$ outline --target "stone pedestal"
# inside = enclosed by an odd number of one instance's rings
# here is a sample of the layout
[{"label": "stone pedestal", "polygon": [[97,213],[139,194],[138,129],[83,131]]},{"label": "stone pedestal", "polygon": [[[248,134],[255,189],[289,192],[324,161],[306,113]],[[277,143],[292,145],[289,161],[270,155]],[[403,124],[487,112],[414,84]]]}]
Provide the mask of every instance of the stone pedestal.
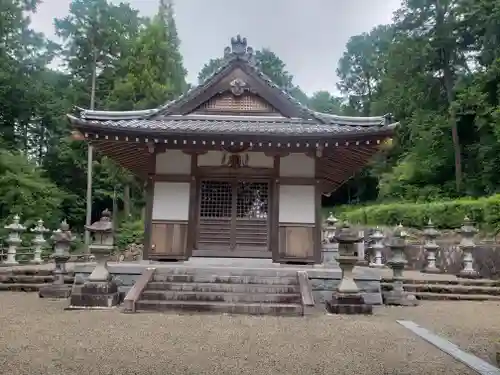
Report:
[{"label": "stone pedestal", "polygon": [[436,266],[436,255],[439,249],[439,245],[436,244],[436,239],[439,235],[439,233],[434,227],[430,219],[424,231],[425,241],[424,246],[423,246],[426,252],[426,256],[427,262],[426,267],[421,271],[425,273],[430,273],[434,274],[441,273],[440,269]]},{"label": "stone pedestal", "polygon": [[372,242],[371,248],[372,256],[373,261],[369,265],[370,267],[377,268],[382,268],[386,266],[383,263],[382,250],[383,252],[384,246],[383,241],[385,237],[384,235],[378,227],[376,227],[374,232],[370,235],[370,239]]},{"label": "stone pedestal", "polygon": [[331,212],[323,225],[322,246],[322,263],[325,268],[338,268],[337,256],[338,258],[338,244],[335,240],[336,224],[338,221]]},{"label": "stone pedestal", "polygon": [[403,225],[399,225],[394,232],[389,244],[390,249],[391,247],[391,258],[388,262],[389,267],[393,270],[393,288],[391,291],[384,293],[384,297],[386,305],[409,306],[414,306],[418,305],[418,301],[416,300],[415,296],[411,295],[404,291],[403,284],[403,272],[407,263],[404,252],[407,245],[406,239],[408,235],[402,226]]},{"label": "stone pedestal", "polygon": [[20,236],[26,229],[20,222],[20,217],[17,215],[15,215],[12,223],[4,227],[9,233],[7,238],[5,241],[8,245],[7,256],[3,263],[5,265],[17,265],[18,263],[16,258],[17,254],[17,248],[21,245],[22,241]]},{"label": "stone pedestal", "polygon": [[335,238],[339,245],[339,251],[338,262],[342,272],[342,279],[336,290],[333,292],[331,300],[326,300],[326,308],[328,312],[335,314],[372,314],[372,306],[365,303],[364,299],[353,277],[353,268],[358,262],[358,255],[356,252],[356,244],[360,242],[361,238],[358,232],[351,230],[349,223],[345,223],[337,233]]},{"label": "stone pedestal", "polygon": [[337,262],[338,254],[338,244],[336,243],[326,243],[322,245],[323,266],[326,268],[337,268],[338,266],[338,260]]},{"label": "stone pedestal", "polygon": [[68,298],[71,293],[71,286],[64,283],[65,276],[67,275],[66,264],[70,257],[69,252],[71,244],[75,239],[70,230],[69,231],[69,226],[66,221],[63,221],[59,229],[55,231],[52,237],[54,241],[54,253],[52,257],[55,263],[55,267],[53,272],[54,278],[53,283],[44,287],[39,290],[39,297],[44,298]]},{"label": "stone pedestal", "polygon": [[474,236],[476,235],[478,231],[473,225],[471,221],[468,217],[465,217],[463,224],[459,231],[462,237],[459,247],[462,251],[463,255],[463,268],[457,276],[463,278],[475,279],[480,277],[478,272],[474,268],[474,262],[473,253],[476,247],[474,240]]},{"label": "stone pedestal", "polygon": [[36,235],[32,241],[34,252],[34,257],[31,261],[31,263],[36,264],[42,264],[43,262],[41,257],[43,248],[47,242],[44,237],[45,233],[50,231],[44,227],[44,222],[40,219],[35,227],[29,230]]},{"label": "stone pedestal", "polygon": [[97,262],[93,271],[83,285],[74,285],[72,292],[70,305],[67,309],[106,309],[116,307],[120,302],[120,295],[118,289],[118,285],[113,279],[107,268],[107,261],[113,250],[113,228],[111,220],[111,212],[105,210],[102,214],[101,219],[97,222],[85,228],[92,234],[92,242],[90,246],[90,251],[95,257]]}]

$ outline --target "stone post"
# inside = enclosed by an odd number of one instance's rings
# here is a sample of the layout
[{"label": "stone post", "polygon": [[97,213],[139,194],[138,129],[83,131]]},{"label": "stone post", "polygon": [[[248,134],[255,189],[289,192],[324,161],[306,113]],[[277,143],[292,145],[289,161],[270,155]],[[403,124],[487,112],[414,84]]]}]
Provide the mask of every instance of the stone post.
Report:
[{"label": "stone post", "polygon": [[20,234],[27,229],[20,223],[20,218],[17,214],[13,218],[13,222],[5,227],[9,232],[6,242],[8,244],[7,257],[2,264],[7,265],[17,265],[18,263],[16,256],[18,247],[22,242]]},{"label": "stone post", "polygon": [[353,268],[358,262],[357,245],[361,240],[359,232],[352,229],[346,221],[337,233],[335,238],[339,245],[339,250],[338,262],[342,272],[342,278],[340,283],[332,295],[332,299],[326,302],[326,307],[329,312],[335,314],[372,314],[372,306],[366,304],[362,295],[354,279],[353,272]]},{"label": "stone post", "polygon": [[120,299],[119,296],[118,285],[113,279],[108,269],[107,264],[108,259],[114,249],[113,234],[113,224],[111,220],[111,212],[106,209],[102,214],[100,220],[85,228],[92,234],[91,243],[89,247],[90,251],[95,257],[97,263],[93,271],[83,285],[74,285],[69,309],[97,309],[110,308],[118,305]]},{"label": "stone post", "polygon": [[415,296],[409,294],[404,291],[403,284],[403,271],[407,263],[404,252],[407,246],[407,240],[408,235],[401,224],[396,227],[396,228],[391,239],[390,238],[389,246],[391,250],[391,258],[387,263],[392,268],[393,274],[393,289],[390,291],[384,294],[386,305],[410,306],[414,306],[418,304]]},{"label": "stone post", "polygon": [[439,249],[439,245],[436,243],[436,239],[439,235],[439,231],[435,229],[435,228],[430,219],[423,233],[425,238],[425,241],[423,247],[425,249],[427,262],[426,266],[422,272],[429,273],[439,273],[441,272],[436,265],[436,255]]},{"label": "stone post", "polygon": [[364,230],[360,230],[359,232],[358,230],[358,236],[362,239],[357,243],[356,244],[356,252],[358,256],[358,265],[363,266],[368,266],[368,262],[366,262],[365,257],[365,245],[366,247],[365,238],[365,232]]},{"label": "stone post", "polygon": [[45,232],[46,233],[50,231],[44,227],[44,223],[41,219],[37,221],[37,225],[29,231],[35,234],[35,236],[32,242],[34,249],[34,259],[30,261],[35,264],[42,264],[43,262],[41,256],[43,248],[47,242],[44,237]]},{"label": "stone post", "polygon": [[70,257],[69,251],[71,246],[75,239],[70,230],[67,221],[63,220],[58,230],[54,231],[51,238],[54,243],[54,252],[52,256],[55,263],[55,267],[53,272],[54,276],[54,280],[53,283],[40,289],[39,294],[40,298],[68,298],[71,293],[71,286],[64,283],[64,279],[67,274],[66,264]]},{"label": "stone post", "polygon": [[323,262],[323,266],[329,268],[337,268],[338,264],[336,259],[338,254],[338,245],[335,240],[336,224],[338,221],[331,212],[328,217],[325,221],[323,228],[322,254]]},{"label": "stone post", "polygon": [[385,247],[383,243],[385,237],[381,230],[377,226],[374,232],[370,235],[370,239],[372,242],[371,249],[373,256],[373,262],[369,264],[370,267],[381,268],[386,267],[383,263],[382,251]]},{"label": "stone post", "polygon": [[464,278],[478,278],[479,274],[474,268],[474,263],[473,252],[476,246],[474,241],[474,237],[478,231],[474,226],[470,219],[466,216],[462,225],[458,232],[459,232],[462,237],[459,247],[463,254],[463,268],[458,276]]}]

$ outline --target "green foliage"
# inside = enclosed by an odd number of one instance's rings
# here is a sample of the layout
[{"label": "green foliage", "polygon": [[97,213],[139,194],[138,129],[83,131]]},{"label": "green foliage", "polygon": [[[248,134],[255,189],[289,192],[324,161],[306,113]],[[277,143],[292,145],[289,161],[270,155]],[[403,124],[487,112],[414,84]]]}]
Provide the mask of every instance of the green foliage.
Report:
[{"label": "green foliage", "polygon": [[43,177],[41,170],[32,163],[28,161],[22,154],[14,153],[4,150],[0,150],[0,195],[2,198],[0,201],[0,216],[4,223],[17,214],[27,225],[31,225],[39,219],[43,220],[51,227],[57,226],[61,219],[60,205],[65,197],[64,193],[57,188],[51,181]]},{"label": "green foliage", "polygon": [[400,223],[406,226],[420,228],[424,227],[430,219],[437,227],[445,229],[454,229],[459,228],[465,216],[467,216],[479,224],[484,230],[493,230],[498,231],[500,228],[500,194],[488,197],[475,199],[467,198],[418,203],[404,202],[368,205],[363,207],[349,206],[338,208],[335,212],[341,220],[346,220],[353,223],[368,225],[394,226]]},{"label": "green foliage", "polygon": [[144,223],[141,219],[136,221],[124,221],[117,231],[115,237],[115,244],[117,248],[121,251],[125,250],[128,245],[135,244],[143,244],[144,228]]}]

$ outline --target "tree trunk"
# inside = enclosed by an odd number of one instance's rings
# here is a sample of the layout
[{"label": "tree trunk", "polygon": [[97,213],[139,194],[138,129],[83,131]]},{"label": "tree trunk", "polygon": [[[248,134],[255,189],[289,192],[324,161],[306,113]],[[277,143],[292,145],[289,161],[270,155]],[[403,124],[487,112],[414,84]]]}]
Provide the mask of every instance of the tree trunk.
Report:
[{"label": "tree trunk", "polygon": [[441,43],[445,43],[441,48],[441,56],[444,84],[447,97],[449,116],[449,120],[452,136],[452,140],[454,149],[455,167],[456,190],[460,193],[462,181],[462,174],[461,151],[460,143],[456,121],[456,112],[452,105],[454,100],[454,86],[453,69],[451,65],[451,57],[450,44],[445,42],[450,38],[449,32],[446,27],[445,15],[448,9],[446,3],[444,4],[439,0],[436,1],[436,26],[437,36],[441,39]]},{"label": "tree trunk", "polygon": [[124,203],[124,214],[125,220],[128,220],[130,216],[131,212],[131,207],[130,190],[130,186],[129,184],[125,184],[124,187],[123,199]]}]

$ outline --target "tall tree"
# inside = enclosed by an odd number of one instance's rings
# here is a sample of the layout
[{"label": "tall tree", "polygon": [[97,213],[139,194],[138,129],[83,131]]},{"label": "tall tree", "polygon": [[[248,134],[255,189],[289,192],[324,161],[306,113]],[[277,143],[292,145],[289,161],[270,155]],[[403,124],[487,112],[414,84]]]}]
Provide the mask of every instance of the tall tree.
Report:
[{"label": "tall tree", "polygon": [[[102,106],[118,71],[119,59],[126,55],[131,42],[137,35],[141,21],[136,10],[131,9],[129,5],[122,3],[118,5],[111,4],[106,0],[72,0],[69,15],[62,19],[56,19],[55,22],[57,35],[63,39],[64,55],[68,68],[73,76],[82,86],[82,97],[79,101],[80,105],[88,106],[89,102],[95,101],[98,108]],[[92,93],[96,94],[96,98],[91,98]]]},{"label": "tall tree", "polygon": [[[127,73],[116,80],[108,102],[111,109],[137,109],[154,108],[181,95],[186,87],[186,71],[182,66],[182,59],[179,52],[176,33],[167,30],[175,28],[175,24],[169,26],[165,24],[172,17],[164,14],[171,8],[160,7],[159,13],[152,20],[148,20],[131,46],[127,57],[121,61],[121,70]],[[171,40],[172,36],[175,40]]]},{"label": "tall tree", "polygon": [[372,104],[377,94],[378,85],[385,68],[386,58],[389,47],[393,37],[393,30],[391,26],[383,25],[375,28],[370,32],[351,37],[346,46],[346,50],[339,62],[337,73],[340,79],[338,89],[347,97],[349,105],[354,111],[367,116],[372,113]]},{"label": "tall tree", "polygon": [[174,13],[174,7],[173,0],[160,0],[160,6],[158,15],[163,22],[165,30],[165,39],[169,44],[168,54],[165,57],[168,64],[164,67],[171,72],[173,78],[171,82],[175,92],[180,94],[186,91],[187,87],[185,77],[187,73],[183,65],[183,58],[180,52],[180,37],[179,39]]},{"label": "tall tree", "polygon": [[460,31],[461,17],[458,13],[460,0],[406,0],[396,14],[395,19],[397,29],[415,40],[425,40],[428,46],[426,59],[429,63],[428,68],[436,74],[440,74],[442,87],[446,96],[450,128],[454,151],[456,187],[457,191],[461,191],[462,179],[462,172],[461,149],[457,125],[457,118],[453,102],[455,98],[455,86],[457,82],[457,74],[466,67],[465,55],[463,51],[464,43],[463,35]]}]

